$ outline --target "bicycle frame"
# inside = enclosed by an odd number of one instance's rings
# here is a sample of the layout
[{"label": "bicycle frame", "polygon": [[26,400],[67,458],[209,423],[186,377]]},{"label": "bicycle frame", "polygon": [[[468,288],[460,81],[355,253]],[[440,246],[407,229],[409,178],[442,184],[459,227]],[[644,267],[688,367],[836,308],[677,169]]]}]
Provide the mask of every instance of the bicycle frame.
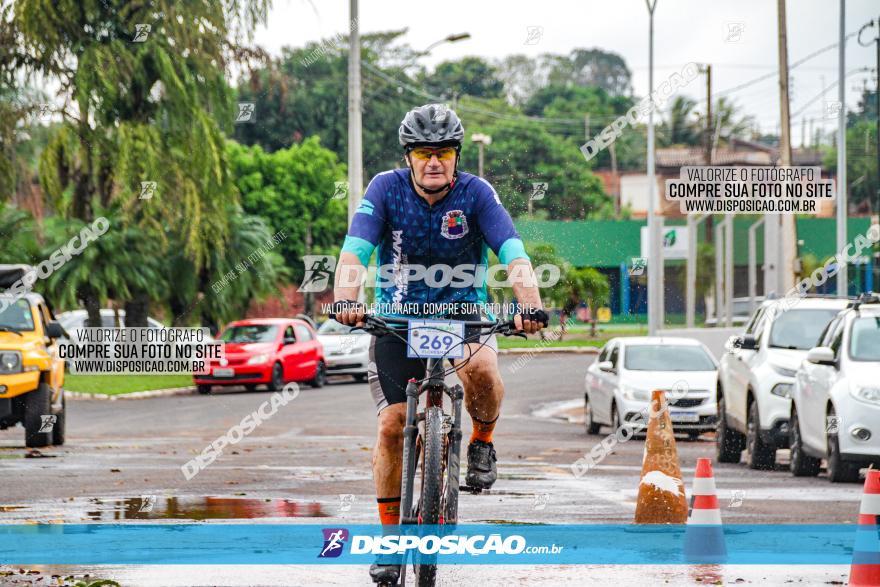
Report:
[{"label": "bicycle frame", "polygon": [[[424,420],[424,412],[418,412],[418,401],[423,391],[426,395],[425,409],[432,407],[443,407],[443,395],[447,394],[452,402],[452,424],[448,436],[450,444],[446,453],[447,459],[446,467],[447,487],[455,489],[447,492],[447,496],[453,496],[457,501],[460,468],[461,412],[464,392],[460,384],[450,388],[445,382],[443,359],[428,358],[426,369],[429,377],[420,387],[414,379],[409,381],[406,389],[407,403],[404,432],[403,465],[401,484],[401,524],[417,524],[418,519],[413,508],[415,474],[418,467],[416,446],[419,422]],[[457,520],[457,503],[447,503],[443,515],[443,523],[455,524]]]}]

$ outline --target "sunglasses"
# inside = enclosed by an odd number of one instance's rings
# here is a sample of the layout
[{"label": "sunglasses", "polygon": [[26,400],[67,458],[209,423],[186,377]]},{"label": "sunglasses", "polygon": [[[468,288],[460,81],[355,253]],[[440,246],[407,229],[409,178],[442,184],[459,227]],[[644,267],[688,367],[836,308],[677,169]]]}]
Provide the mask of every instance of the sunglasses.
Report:
[{"label": "sunglasses", "polygon": [[423,147],[411,149],[410,154],[417,159],[424,161],[428,161],[435,155],[439,161],[449,161],[456,157],[457,152],[454,147],[431,148]]}]

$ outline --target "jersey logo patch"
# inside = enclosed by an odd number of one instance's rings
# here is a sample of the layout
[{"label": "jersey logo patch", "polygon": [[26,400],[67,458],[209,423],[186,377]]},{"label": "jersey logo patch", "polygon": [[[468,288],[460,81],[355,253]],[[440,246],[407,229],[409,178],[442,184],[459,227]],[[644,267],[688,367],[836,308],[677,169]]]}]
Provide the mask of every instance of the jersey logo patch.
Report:
[{"label": "jersey logo patch", "polygon": [[465,214],[460,210],[450,210],[443,216],[441,226],[441,232],[442,236],[448,239],[458,239],[464,237],[468,232],[468,227]]}]

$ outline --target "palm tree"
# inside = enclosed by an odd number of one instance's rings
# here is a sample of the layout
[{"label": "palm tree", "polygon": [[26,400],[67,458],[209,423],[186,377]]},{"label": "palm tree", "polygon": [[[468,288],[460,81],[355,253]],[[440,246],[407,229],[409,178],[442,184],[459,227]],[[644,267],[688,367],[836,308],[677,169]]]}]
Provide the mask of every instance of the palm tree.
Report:
[{"label": "palm tree", "polygon": [[5,204],[0,203],[0,262],[7,263],[31,263],[36,261],[36,255],[38,249],[32,216],[26,212]]},{"label": "palm tree", "polygon": [[670,145],[689,145],[694,146],[699,145],[701,131],[699,127],[695,111],[696,101],[686,96],[679,95],[675,97],[670,108],[668,118],[665,125],[666,142]]},{"label": "palm tree", "polygon": [[[81,252],[55,269],[43,287],[60,307],[76,308],[81,302],[89,313],[88,326],[101,326],[100,309],[108,300],[127,301],[144,296],[153,300],[162,300],[167,290],[167,282],[162,270],[164,252],[161,239],[144,234],[144,230],[126,221],[118,211],[103,211],[98,209],[95,216],[108,218],[110,229],[85,246]],[[42,258],[49,259],[54,252],[67,246],[72,237],[79,235],[86,228],[91,228],[91,224],[75,218],[52,217],[46,221],[46,241]],[[146,325],[135,315],[126,316],[128,325]]]},{"label": "palm tree", "polygon": [[215,328],[230,319],[241,316],[246,312],[250,302],[277,291],[277,284],[289,277],[289,272],[281,255],[273,248],[272,233],[265,221],[260,216],[246,215],[238,205],[229,205],[227,209],[229,228],[228,240],[223,245],[210,250],[203,266],[198,271],[191,260],[179,247],[168,261],[168,274],[175,276],[174,286],[169,293],[169,303],[175,325],[184,325],[193,322],[193,315],[201,315],[201,323]]}]

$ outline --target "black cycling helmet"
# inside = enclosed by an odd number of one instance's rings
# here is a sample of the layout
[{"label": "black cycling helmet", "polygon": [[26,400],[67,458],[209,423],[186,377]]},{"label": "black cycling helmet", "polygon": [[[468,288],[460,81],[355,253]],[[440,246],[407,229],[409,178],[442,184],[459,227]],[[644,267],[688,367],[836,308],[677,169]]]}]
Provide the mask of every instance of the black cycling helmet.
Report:
[{"label": "black cycling helmet", "polygon": [[407,113],[401,123],[399,130],[399,141],[401,146],[409,148],[420,146],[456,146],[460,147],[464,139],[464,132],[462,124],[456,113],[445,105],[441,104],[427,104],[413,109]]}]

